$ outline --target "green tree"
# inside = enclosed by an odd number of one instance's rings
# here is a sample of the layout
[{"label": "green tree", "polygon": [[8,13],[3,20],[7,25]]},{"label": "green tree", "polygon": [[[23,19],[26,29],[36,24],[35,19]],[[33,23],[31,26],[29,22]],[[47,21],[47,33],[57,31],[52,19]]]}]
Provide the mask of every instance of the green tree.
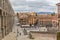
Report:
[{"label": "green tree", "polygon": [[57,40],[60,40],[60,32],[58,32],[57,35]]},{"label": "green tree", "polygon": [[54,16],[55,14],[55,12],[54,12],[50,15]]}]

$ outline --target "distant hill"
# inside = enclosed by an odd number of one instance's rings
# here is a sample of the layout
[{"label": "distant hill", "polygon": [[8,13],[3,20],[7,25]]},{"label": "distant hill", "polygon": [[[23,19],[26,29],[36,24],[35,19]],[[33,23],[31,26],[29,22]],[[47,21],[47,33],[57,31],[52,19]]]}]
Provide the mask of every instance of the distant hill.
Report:
[{"label": "distant hill", "polygon": [[35,12],[38,14],[52,14],[54,12]]}]

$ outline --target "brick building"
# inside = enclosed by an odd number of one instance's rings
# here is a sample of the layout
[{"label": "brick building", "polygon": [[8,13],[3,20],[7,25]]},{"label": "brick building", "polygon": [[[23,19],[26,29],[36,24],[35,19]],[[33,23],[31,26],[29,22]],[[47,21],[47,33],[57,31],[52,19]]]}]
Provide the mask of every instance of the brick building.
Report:
[{"label": "brick building", "polygon": [[[46,25],[47,22],[47,24],[49,23],[52,24],[52,27],[54,24],[57,24],[59,22],[57,21],[57,14],[54,15],[53,16],[51,14],[37,14],[37,16],[36,16],[36,13],[32,12],[28,14],[27,13],[19,13],[19,21],[21,19],[25,20],[25,22],[27,22],[28,24],[33,24],[36,23],[37,19],[39,24],[41,25],[42,24],[42,27]],[[20,21],[23,22],[23,21]],[[43,25],[43,24],[45,24]],[[25,19],[26,19],[26,20]],[[28,22],[27,21],[28,21]],[[55,22],[55,23],[54,22]],[[26,23],[25,24],[26,24]],[[56,26],[57,26],[57,25]]]},{"label": "brick building", "polygon": [[13,23],[14,19],[14,15],[13,17],[14,13],[14,12],[9,1],[10,0],[0,0],[0,40],[3,38],[12,31]]},{"label": "brick building", "polygon": [[[49,15],[51,14],[44,15],[46,14],[40,15],[42,14],[38,15],[38,19],[40,19],[38,21],[41,27],[43,27],[47,25],[53,27],[51,26],[55,26],[53,25],[54,23],[57,24],[58,23],[57,19],[57,15],[56,14],[53,16]],[[57,25],[56,24],[56,26],[57,26]]]},{"label": "brick building", "polygon": [[56,14],[53,16],[49,14],[44,15],[46,14],[40,15],[42,14],[38,15],[38,20],[39,28],[42,29],[40,28],[45,28],[44,31],[46,28],[46,31],[51,32],[57,32],[58,28],[58,23],[57,14]]},{"label": "brick building", "polygon": [[30,13],[30,16],[28,18],[28,23],[32,25],[34,25],[37,21],[37,17],[35,12]]},{"label": "brick building", "polygon": [[19,16],[19,21],[21,25],[25,25],[28,24],[28,15],[27,14],[23,14],[23,13],[19,15],[20,17]]}]

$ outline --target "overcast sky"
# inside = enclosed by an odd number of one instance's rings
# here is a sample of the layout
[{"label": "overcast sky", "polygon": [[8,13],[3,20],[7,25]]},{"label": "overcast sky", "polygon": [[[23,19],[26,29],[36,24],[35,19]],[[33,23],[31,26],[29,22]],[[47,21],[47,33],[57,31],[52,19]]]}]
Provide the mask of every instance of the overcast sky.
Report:
[{"label": "overcast sky", "polygon": [[42,12],[56,12],[57,11],[57,7],[56,4],[60,2],[60,0],[10,0],[11,3],[13,8],[15,11],[16,12],[25,11],[23,12],[28,11]]}]

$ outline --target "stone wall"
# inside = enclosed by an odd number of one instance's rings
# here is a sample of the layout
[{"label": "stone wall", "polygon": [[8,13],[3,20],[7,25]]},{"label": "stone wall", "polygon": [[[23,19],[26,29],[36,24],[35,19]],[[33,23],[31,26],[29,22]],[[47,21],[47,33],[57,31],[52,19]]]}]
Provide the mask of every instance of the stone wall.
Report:
[{"label": "stone wall", "polygon": [[12,32],[12,30],[14,19],[14,12],[10,3],[9,0],[3,0],[5,1],[1,0],[0,1],[0,21],[1,19],[0,24],[0,39],[2,39],[3,38],[11,32]]}]

